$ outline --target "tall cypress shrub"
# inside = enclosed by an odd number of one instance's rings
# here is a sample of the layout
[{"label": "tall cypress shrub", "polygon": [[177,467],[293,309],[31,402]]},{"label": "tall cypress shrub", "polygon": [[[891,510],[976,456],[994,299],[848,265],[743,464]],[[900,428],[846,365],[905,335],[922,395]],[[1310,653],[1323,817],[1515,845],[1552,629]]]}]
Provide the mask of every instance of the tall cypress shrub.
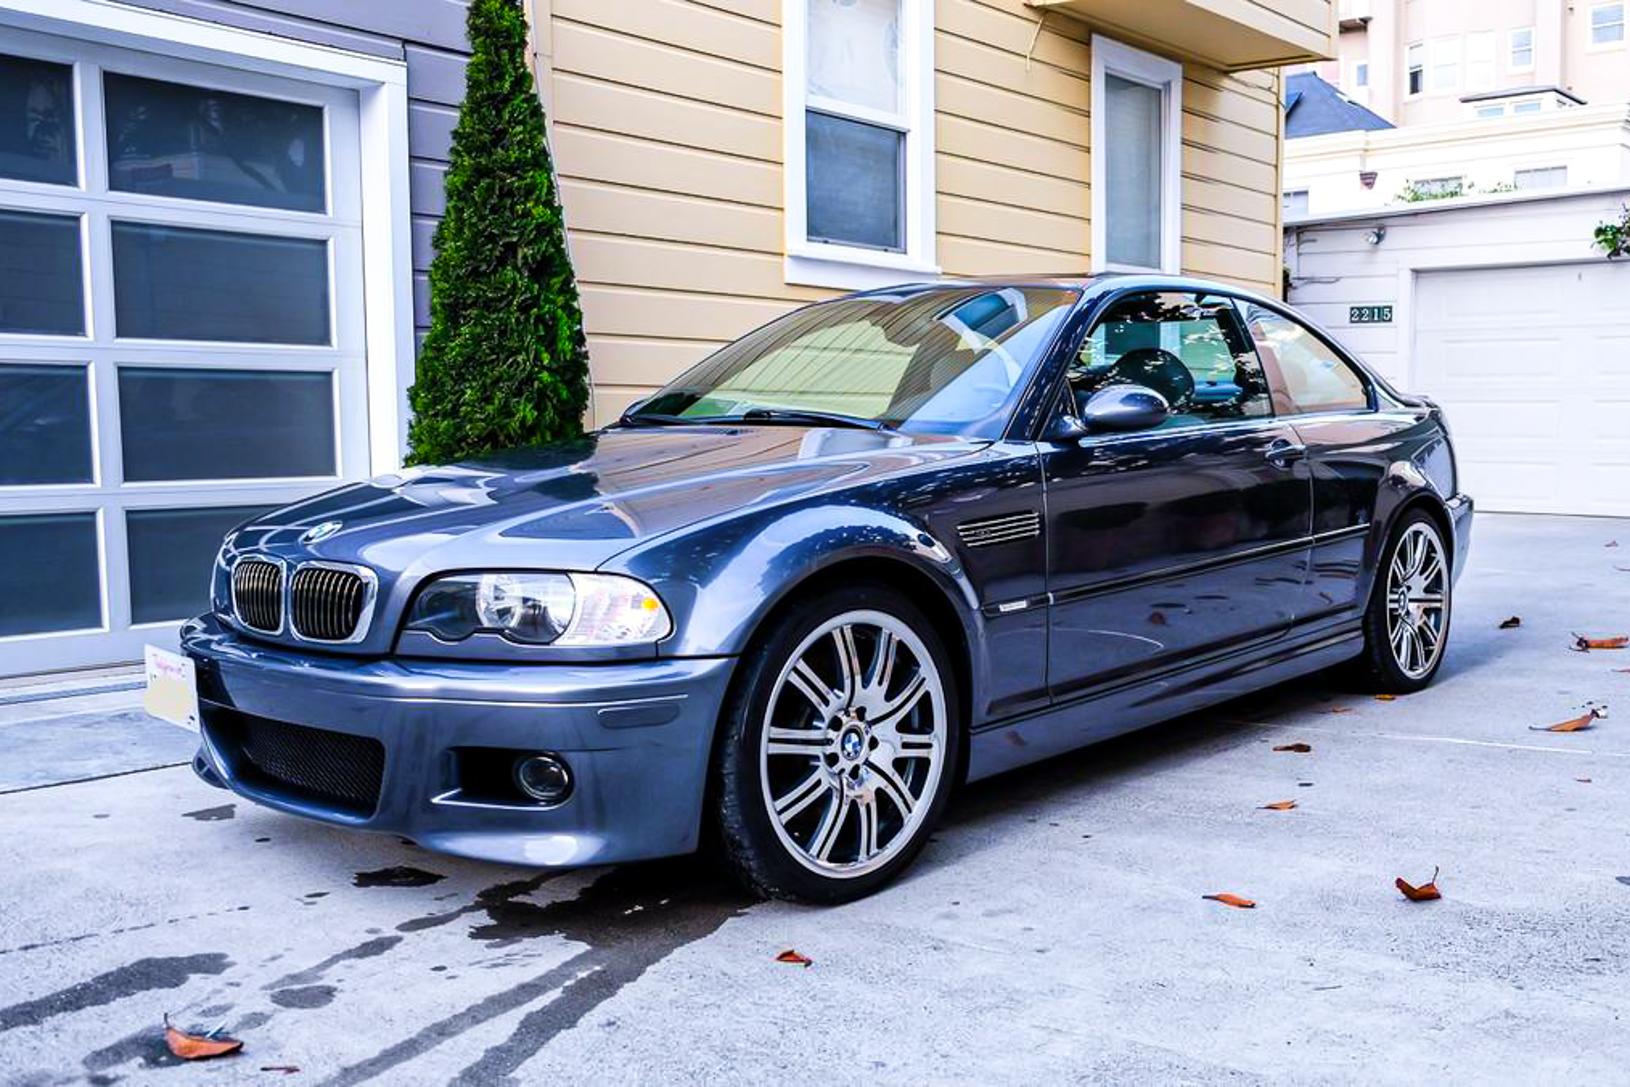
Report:
[{"label": "tall cypress shrub", "polygon": [[519,0],[471,0],[467,24],[472,51],[445,184],[446,211],[434,234],[435,255],[430,269],[431,325],[417,363],[417,379],[408,393],[413,414],[408,433],[410,463],[444,463],[500,449],[578,436],[588,397],[587,356],[580,308],[546,136],[544,112],[526,61],[527,24]]}]

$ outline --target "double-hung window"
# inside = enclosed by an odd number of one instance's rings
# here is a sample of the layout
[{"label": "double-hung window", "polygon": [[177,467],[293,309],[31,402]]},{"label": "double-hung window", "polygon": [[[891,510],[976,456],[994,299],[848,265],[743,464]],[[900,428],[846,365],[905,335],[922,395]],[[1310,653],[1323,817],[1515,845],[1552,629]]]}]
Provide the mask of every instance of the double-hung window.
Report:
[{"label": "double-hung window", "polygon": [[1466,88],[1473,92],[1491,89],[1495,85],[1496,69],[1496,36],[1493,30],[1469,33],[1466,40]]},{"label": "double-hung window", "polygon": [[1534,28],[1530,27],[1513,28],[1509,33],[1508,43],[1509,47],[1508,67],[1511,72],[1530,72],[1534,66]]},{"label": "double-hung window", "polygon": [[1614,2],[1593,4],[1590,9],[1590,42],[1593,47],[1612,46],[1622,44],[1625,40],[1626,4],[1620,0]]},{"label": "double-hung window", "polygon": [[1096,35],[1092,39],[1091,137],[1092,270],[1178,272],[1181,264],[1181,108],[1182,66],[1177,63]]},{"label": "double-hung window", "polygon": [[784,77],[787,281],[839,287],[865,287],[936,272],[933,250],[933,192],[932,0],[786,0]]},{"label": "double-hung window", "polygon": [[1424,79],[1425,47],[1423,43],[1416,42],[1408,45],[1406,51],[1406,91],[1408,96],[1418,96],[1425,90]]},{"label": "double-hung window", "polygon": [[1433,40],[1431,44],[1430,58],[1431,68],[1431,90],[1435,92],[1452,91],[1458,87],[1460,80],[1460,66],[1462,43],[1460,36],[1445,36]]}]

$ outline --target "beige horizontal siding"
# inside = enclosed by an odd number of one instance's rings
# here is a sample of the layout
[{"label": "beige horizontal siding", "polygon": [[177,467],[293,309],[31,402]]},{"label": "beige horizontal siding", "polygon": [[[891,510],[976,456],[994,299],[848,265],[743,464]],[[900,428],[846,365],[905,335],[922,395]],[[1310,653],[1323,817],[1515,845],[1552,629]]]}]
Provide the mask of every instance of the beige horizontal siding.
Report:
[{"label": "beige horizontal siding", "polygon": [[[780,0],[545,0],[549,18],[547,72],[554,152],[589,336],[595,421],[601,424],[722,344],[804,302],[833,293],[784,282]],[[937,261],[946,273],[1083,272],[1091,265],[1090,27],[1055,14],[1043,21],[1021,0],[935,0],[935,141]],[[1185,72],[1183,132],[1183,263],[1189,271],[1273,291],[1279,270],[1279,83],[1273,72],[1226,74],[1190,66]],[[1292,0],[1282,12],[1316,15],[1324,0]]]}]

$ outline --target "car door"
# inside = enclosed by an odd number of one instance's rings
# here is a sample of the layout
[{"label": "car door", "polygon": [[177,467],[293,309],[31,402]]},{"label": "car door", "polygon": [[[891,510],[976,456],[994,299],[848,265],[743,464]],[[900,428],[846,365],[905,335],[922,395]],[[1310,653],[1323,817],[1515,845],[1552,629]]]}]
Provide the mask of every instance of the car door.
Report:
[{"label": "car door", "polygon": [[1169,291],[1132,293],[1113,301],[1088,333],[1065,375],[1054,411],[1077,410],[1096,390],[1127,382],[1153,387],[1169,401],[1173,412],[1156,428],[1126,433],[1091,433],[1077,440],[1043,445],[1042,458],[1047,514],[1049,614],[1049,687],[1055,699],[1285,632],[1303,595],[1312,493],[1294,430],[1273,417],[1265,376],[1230,298]]},{"label": "car door", "polygon": [[1290,424],[1304,447],[1312,481],[1313,509],[1310,577],[1299,619],[1306,621],[1361,607],[1363,556],[1381,484],[1390,469],[1396,433],[1419,422],[1415,414],[1407,409],[1379,410],[1377,395],[1364,375],[1319,335],[1287,313],[1243,300],[1240,309],[1268,379],[1276,416]]}]

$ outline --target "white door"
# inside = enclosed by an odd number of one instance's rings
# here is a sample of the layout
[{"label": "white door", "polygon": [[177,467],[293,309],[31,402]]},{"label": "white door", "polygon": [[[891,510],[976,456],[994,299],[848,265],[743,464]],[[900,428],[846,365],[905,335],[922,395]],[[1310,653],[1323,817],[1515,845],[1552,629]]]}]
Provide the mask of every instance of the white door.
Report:
[{"label": "white door", "polygon": [[1602,260],[1582,264],[1421,272],[1416,283],[1413,389],[1443,404],[1454,439],[1463,489],[1485,510],[1630,516],[1630,265]]},{"label": "white door", "polygon": [[172,642],[178,621],[204,610],[212,558],[225,531],[257,512],[365,474],[367,453],[357,103],[355,92],[9,29],[0,41],[0,675],[140,659],[143,641]]}]

